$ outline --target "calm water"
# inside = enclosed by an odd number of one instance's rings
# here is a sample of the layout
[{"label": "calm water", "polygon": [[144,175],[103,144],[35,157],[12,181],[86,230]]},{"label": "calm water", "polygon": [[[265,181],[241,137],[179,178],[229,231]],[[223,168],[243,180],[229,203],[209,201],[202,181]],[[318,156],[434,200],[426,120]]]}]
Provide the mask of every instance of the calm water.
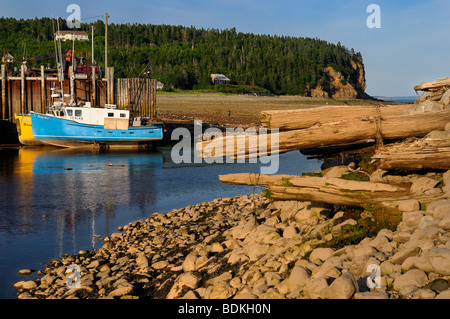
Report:
[{"label": "calm water", "polygon": [[[102,243],[92,235],[104,237],[116,231],[116,227],[125,225],[132,221],[148,218],[154,212],[165,213],[173,209],[222,197],[231,197],[244,194],[258,193],[263,189],[258,187],[223,185],[216,175],[243,172],[259,173],[261,164],[205,164],[176,164],[171,161],[169,146],[152,153],[132,151],[95,153],[45,147],[16,150],[0,150],[0,298],[16,298],[16,292],[12,286],[16,281],[35,279],[38,275],[22,276],[16,273],[21,269],[43,269],[42,263],[66,253],[73,254],[81,250],[90,250],[101,247]],[[309,160],[297,151],[280,155],[280,174],[296,174],[318,170],[320,165],[316,160]]]}]

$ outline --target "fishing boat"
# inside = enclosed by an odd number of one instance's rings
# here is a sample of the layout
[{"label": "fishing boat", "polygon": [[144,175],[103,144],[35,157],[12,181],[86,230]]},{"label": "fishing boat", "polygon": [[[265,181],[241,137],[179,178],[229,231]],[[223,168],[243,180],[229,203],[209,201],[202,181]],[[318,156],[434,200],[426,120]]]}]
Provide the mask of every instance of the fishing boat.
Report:
[{"label": "fishing boat", "polygon": [[15,117],[19,142],[23,145],[28,146],[39,146],[48,145],[38,140],[33,136],[32,129],[31,115],[29,114],[15,114]]},{"label": "fishing boat", "polygon": [[[130,118],[130,111],[125,109],[118,109],[115,104],[106,104],[102,107],[92,107],[89,101],[80,104],[76,103],[74,83],[74,58],[71,59],[70,74],[70,94],[64,94],[63,84],[64,78],[63,65],[60,40],[56,41],[55,36],[55,48],[57,58],[58,80],[60,84],[60,89],[52,88],[52,96],[53,102],[46,114],[30,112],[33,137],[40,142],[61,147],[84,147],[89,145],[101,148],[106,148],[150,146],[155,142],[163,139],[163,125],[162,121],[142,117]],[[74,39],[71,52],[75,52]],[[69,102],[64,101],[65,97],[71,98]]]},{"label": "fishing boat", "polygon": [[130,147],[138,147],[141,145],[151,145],[154,141],[162,140],[163,136],[163,129],[162,122],[153,122],[148,118],[130,118],[130,110],[117,109],[116,105],[110,104],[106,104],[104,108],[91,107],[88,101],[85,105],[79,106],[52,106],[47,114],[43,114],[31,112],[32,130],[34,138],[41,142],[52,145],[62,147],[81,147],[90,145],[109,148]]}]

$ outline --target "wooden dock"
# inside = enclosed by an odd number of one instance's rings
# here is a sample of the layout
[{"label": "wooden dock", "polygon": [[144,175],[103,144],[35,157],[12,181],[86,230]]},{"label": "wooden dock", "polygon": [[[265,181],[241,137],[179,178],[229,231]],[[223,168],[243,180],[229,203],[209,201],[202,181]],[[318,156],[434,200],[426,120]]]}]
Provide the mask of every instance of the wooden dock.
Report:
[{"label": "wooden dock", "polygon": [[[75,78],[74,83],[74,94],[76,102],[90,102],[94,106],[102,106],[106,104],[116,104],[119,109],[128,109],[132,111],[134,116],[140,116],[152,118],[156,117],[156,80],[143,78],[114,78],[114,67],[108,67],[106,71],[105,78],[101,78],[93,76],[89,78],[79,79]],[[32,111],[43,113],[47,112],[47,108],[52,102],[51,100],[52,88],[60,89],[60,85],[57,77],[47,75],[43,65],[39,76],[26,76],[24,67],[21,68],[21,76],[8,76],[4,65],[1,65],[1,80],[0,119],[13,122],[15,114],[25,114]],[[64,94],[70,94],[70,80],[66,79],[63,83]]]}]

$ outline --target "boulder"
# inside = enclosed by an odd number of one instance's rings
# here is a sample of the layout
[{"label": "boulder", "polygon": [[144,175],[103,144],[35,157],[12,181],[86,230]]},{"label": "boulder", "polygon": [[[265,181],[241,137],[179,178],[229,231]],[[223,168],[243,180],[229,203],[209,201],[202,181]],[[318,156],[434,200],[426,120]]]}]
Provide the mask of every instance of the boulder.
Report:
[{"label": "boulder", "polygon": [[450,105],[450,89],[447,89],[443,95],[442,96],[440,102],[444,105]]},{"label": "boulder", "polygon": [[168,299],[174,299],[180,297],[180,296],[182,292],[185,287],[192,289],[196,289],[198,286],[199,282],[199,278],[195,276],[192,272],[186,272],[177,277],[177,278],[174,283],[174,284],[170,290],[166,297]]},{"label": "boulder", "polygon": [[414,199],[409,199],[411,200],[404,200],[399,203],[398,209],[403,212],[409,212],[416,211],[420,210],[420,205],[419,201]]},{"label": "boulder", "polygon": [[350,299],[358,290],[358,286],[355,278],[350,272],[346,272],[332,282],[328,289],[328,298],[333,299]]},{"label": "boulder", "polygon": [[430,249],[429,261],[430,260],[431,265],[435,271],[436,272],[442,275],[450,275],[450,249],[437,247],[434,247]]},{"label": "boulder", "polygon": [[306,284],[304,288],[304,292],[307,297],[311,299],[323,299],[327,298],[327,290],[329,286],[326,278],[324,277],[314,279],[310,279]]},{"label": "boulder", "polygon": [[410,190],[411,193],[416,194],[422,194],[426,191],[431,189],[435,187],[439,182],[438,180],[432,179],[428,177],[418,177],[412,184]]},{"label": "boulder", "polygon": [[335,251],[331,248],[315,248],[311,253],[309,259],[312,263],[316,264],[320,264],[332,256],[333,256]]},{"label": "boulder", "polygon": [[407,286],[412,286],[421,287],[425,285],[428,281],[428,278],[425,272],[421,270],[417,269],[412,269],[405,273],[406,274],[401,275],[395,279],[393,284],[394,290],[399,291],[402,287]]},{"label": "boulder", "polygon": [[450,199],[441,199],[443,200],[438,200],[431,203],[427,206],[426,214],[429,215],[438,220],[442,219],[450,214]]}]

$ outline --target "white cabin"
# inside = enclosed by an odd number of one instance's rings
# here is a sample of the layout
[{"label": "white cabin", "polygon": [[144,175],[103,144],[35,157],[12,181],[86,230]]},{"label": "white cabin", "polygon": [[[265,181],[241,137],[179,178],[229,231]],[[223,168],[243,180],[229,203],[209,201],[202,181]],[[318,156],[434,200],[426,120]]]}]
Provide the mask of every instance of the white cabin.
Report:
[{"label": "white cabin", "polygon": [[129,110],[125,110],[117,109],[115,105],[106,104],[104,108],[92,108],[88,106],[73,106],[53,107],[49,110],[48,115],[52,115],[59,118],[63,118],[68,120],[72,120],[82,124],[99,125],[105,125],[105,121],[110,123],[113,118],[117,123],[117,120],[124,123],[128,128],[129,116]]}]

